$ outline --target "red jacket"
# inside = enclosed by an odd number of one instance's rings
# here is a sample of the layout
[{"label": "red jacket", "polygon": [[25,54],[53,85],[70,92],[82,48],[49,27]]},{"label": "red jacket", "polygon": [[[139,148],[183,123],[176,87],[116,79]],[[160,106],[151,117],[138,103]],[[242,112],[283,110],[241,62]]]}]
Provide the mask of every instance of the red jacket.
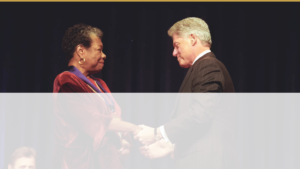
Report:
[{"label": "red jacket", "polygon": [[[72,73],[67,71],[58,75],[55,80],[53,90],[54,94],[55,120],[55,124],[56,146],[54,151],[53,164],[53,169],[92,169],[98,167],[105,169],[119,169],[123,168],[120,160],[116,151],[120,148],[120,139],[116,133],[107,131],[110,122],[114,116],[121,118],[121,110],[117,103],[113,99],[115,107],[115,112],[111,112],[103,99],[105,96],[94,93],[92,89],[82,80]],[[103,80],[96,78],[101,84],[106,91],[110,93],[109,89]]]}]

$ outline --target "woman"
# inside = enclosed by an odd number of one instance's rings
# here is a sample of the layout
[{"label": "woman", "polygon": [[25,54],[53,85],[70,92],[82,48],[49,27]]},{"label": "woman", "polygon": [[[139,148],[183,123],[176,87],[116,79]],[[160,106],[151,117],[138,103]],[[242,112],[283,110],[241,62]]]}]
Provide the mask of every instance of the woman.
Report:
[{"label": "woman", "polygon": [[[77,24],[67,30],[63,38],[62,47],[68,61],[69,70],[62,73],[57,76],[54,82],[54,93],[62,92],[67,93],[82,93],[80,94],[55,94],[55,104],[56,138],[57,142],[54,154],[53,168],[74,169],[104,168],[113,169],[118,169],[122,167],[120,158],[124,155],[128,154],[130,145],[124,138],[121,133],[128,132],[137,132],[141,129],[133,124],[121,120],[121,112],[120,108],[115,101],[110,93],[109,89],[103,80],[94,77],[91,75],[101,71],[103,67],[106,56],[103,52],[103,44],[101,40],[103,34],[100,29],[83,24]],[[83,93],[95,93],[93,94],[81,94]]]}]

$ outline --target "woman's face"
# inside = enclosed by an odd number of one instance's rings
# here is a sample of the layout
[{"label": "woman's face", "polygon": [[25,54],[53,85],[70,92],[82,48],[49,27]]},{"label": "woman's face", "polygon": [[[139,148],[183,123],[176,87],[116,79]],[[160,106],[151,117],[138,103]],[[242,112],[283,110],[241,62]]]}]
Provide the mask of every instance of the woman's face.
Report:
[{"label": "woman's face", "polygon": [[104,59],[106,59],[106,55],[103,52],[103,44],[100,38],[94,35],[91,35],[91,45],[89,48],[85,48],[85,57],[84,55],[85,60],[84,64],[81,66],[90,74],[92,74],[100,72],[103,68],[104,64]]}]

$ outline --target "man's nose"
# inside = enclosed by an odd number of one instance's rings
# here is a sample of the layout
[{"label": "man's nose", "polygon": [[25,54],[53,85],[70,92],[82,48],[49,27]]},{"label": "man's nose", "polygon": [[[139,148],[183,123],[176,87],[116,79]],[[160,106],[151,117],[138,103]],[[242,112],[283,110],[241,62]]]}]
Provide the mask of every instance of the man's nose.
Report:
[{"label": "man's nose", "polygon": [[173,51],[173,56],[176,57],[178,52],[177,51],[175,48]]}]

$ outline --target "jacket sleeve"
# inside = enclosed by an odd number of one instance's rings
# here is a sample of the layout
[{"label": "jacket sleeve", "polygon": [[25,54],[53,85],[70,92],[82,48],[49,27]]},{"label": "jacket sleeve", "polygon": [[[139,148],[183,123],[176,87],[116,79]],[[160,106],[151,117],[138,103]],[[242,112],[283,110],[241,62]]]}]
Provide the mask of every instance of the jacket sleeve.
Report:
[{"label": "jacket sleeve", "polygon": [[[184,113],[180,113],[180,115],[173,119],[168,123],[164,125],[165,131],[167,136],[173,144],[184,138],[195,135],[207,129],[211,122],[213,117],[212,110],[217,103],[218,95],[214,93],[207,93],[210,92],[222,92],[224,82],[224,78],[220,68],[217,63],[213,60],[209,59],[204,59],[194,69],[190,78],[192,78],[192,84],[191,88],[193,93],[179,95],[180,99],[178,100],[190,100],[189,103],[185,103],[188,105]],[[207,94],[196,94],[193,92],[203,92]],[[189,97],[191,98],[184,98]]]}]

